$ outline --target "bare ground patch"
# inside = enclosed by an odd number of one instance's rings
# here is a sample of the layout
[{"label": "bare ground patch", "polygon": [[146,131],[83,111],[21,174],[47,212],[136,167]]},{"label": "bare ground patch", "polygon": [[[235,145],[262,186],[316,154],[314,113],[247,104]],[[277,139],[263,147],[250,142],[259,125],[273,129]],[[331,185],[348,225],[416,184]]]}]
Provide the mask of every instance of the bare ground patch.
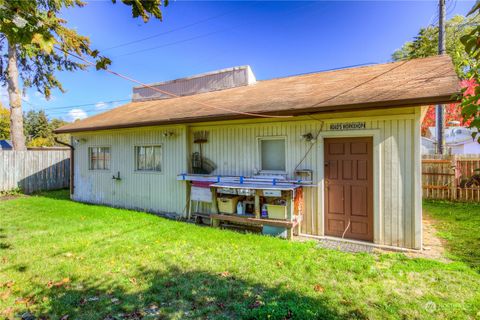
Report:
[{"label": "bare ground patch", "polygon": [[428,215],[424,214],[423,219],[423,250],[416,252],[411,252],[407,253],[407,256],[412,257],[416,257],[433,259],[444,262],[451,262],[445,255],[445,240],[441,239],[437,234],[437,230],[435,227],[436,221]]}]

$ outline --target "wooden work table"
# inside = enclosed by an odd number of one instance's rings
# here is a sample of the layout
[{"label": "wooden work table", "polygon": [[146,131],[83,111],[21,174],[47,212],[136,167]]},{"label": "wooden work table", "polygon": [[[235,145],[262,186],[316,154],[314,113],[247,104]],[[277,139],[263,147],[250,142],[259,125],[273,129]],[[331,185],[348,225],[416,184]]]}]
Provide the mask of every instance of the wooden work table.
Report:
[{"label": "wooden work table", "polygon": [[[275,184],[255,183],[234,183],[230,182],[224,183],[220,183],[211,184],[211,187],[215,189],[219,188],[242,189],[246,189],[255,190],[255,199],[254,204],[255,208],[254,213],[254,217],[236,214],[225,214],[219,213],[216,205],[212,205],[212,212],[210,216],[212,220],[212,226],[218,226],[220,221],[226,221],[243,224],[262,226],[264,225],[285,228],[287,231],[287,239],[291,239],[293,235],[293,229],[297,227],[300,228],[301,215],[296,215],[294,205],[295,192],[302,186],[290,183]],[[278,219],[261,218],[261,211],[260,198],[262,195],[263,190],[277,190],[286,192],[287,219],[282,220]],[[216,190],[214,190],[215,204],[217,194]]]},{"label": "wooden work table", "polygon": [[[232,176],[209,176],[193,174],[181,174],[177,176],[177,180],[188,181],[187,198],[188,209],[187,210],[187,216],[190,217],[192,210],[191,202],[192,200],[191,196],[192,184],[204,184],[203,188],[209,188],[211,193],[206,198],[200,201],[210,203],[210,213],[203,213],[202,216],[209,216],[212,227],[219,227],[221,221],[230,222],[236,224],[254,226],[268,226],[282,228],[286,228],[286,239],[292,238],[294,228],[299,235],[301,230],[302,212],[295,212],[295,197],[298,192],[302,192],[302,187],[312,186],[311,181],[289,180],[273,177],[254,177]],[[248,196],[253,198],[254,198],[254,210],[253,214],[245,214],[225,213],[219,212],[217,201],[217,191],[224,188],[233,189],[253,190]],[[261,197],[265,197],[264,190],[272,190],[281,191],[281,198],[285,200],[286,204],[286,219],[261,218]],[[234,191],[235,195],[242,196],[246,196],[240,192]]]}]

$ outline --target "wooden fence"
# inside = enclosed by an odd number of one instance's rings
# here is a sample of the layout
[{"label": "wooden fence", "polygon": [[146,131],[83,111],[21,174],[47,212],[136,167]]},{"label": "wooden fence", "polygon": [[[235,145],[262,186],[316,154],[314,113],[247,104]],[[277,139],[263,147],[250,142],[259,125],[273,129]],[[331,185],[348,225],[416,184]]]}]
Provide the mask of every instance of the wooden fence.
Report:
[{"label": "wooden fence", "polygon": [[56,149],[52,150],[39,150],[17,151],[0,151],[0,191],[7,191],[19,188],[23,192],[28,194],[36,191],[66,188],[69,186],[70,154],[69,149]]},{"label": "wooden fence", "polygon": [[441,199],[459,201],[480,201],[480,180],[469,187],[465,184],[475,175],[480,175],[480,155],[424,155],[422,161],[422,186],[424,199]]}]

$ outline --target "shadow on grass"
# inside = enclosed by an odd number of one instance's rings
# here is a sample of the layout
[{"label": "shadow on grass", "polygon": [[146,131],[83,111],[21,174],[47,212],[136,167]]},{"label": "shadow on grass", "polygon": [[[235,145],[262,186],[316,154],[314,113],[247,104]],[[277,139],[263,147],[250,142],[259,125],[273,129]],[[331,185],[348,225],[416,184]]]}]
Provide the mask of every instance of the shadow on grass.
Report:
[{"label": "shadow on grass", "polygon": [[[229,318],[256,319],[338,319],[343,318],[330,308],[326,299],[318,292],[318,298],[307,297],[286,289],[272,288],[233,277],[228,274],[213,274],[203,271],[184,272],[174,268],[166,272],[144,271],[135,278],[125,279],[125,286],[134,286],[133,290],[127,291],[117,283],[111,283],[107,280],[88,283],[74,281],[64,286],[43,289],[34,298],[43,301],[36,317],[55,319],[68,315],[68,319],[137,319],[206,318],[229,319]],[[367,317],[356,309],[346,317],[360,319]],[[16,310],[21,314],[26,310]],[[147,289],[135,290],[135,287]]]},{"label": "shadow on grass", "polygon": [[59,190],[47,191],[43,191],[37,192],[32,194],[32,196],[36,196],[53,199],[58,200],[70,200],[70,196],[69,189],[57,189]]}]

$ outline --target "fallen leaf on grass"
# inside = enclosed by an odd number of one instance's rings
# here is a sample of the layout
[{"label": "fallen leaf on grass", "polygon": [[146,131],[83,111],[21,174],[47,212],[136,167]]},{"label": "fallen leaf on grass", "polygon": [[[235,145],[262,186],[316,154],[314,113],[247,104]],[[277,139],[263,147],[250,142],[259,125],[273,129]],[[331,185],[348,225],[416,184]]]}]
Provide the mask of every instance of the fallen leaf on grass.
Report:
[{"label": "fallen leaf on grass", "polygon": [[220,274],[222,278],[223,277],[227,277],[231,275],[230,274],[229,271],[225,271]]},{"label": "fallen leaf on grass", "polygon": [[15,282],[11,280],[9,281],[8,281],[2,284],[0,287],[5,287],[9,288],[13,287],[13,286]]},{"label": "fallen leaf on grass", "polygon": [[324,292],[324,288],[319,284],[316,284],[314,287],[314,291],[317,292]]},{"label": "fallen leaf on grass", "polygon": [[0,298],[1,300],[5,300],[10,296],[11,292],[11,290],[9,289],[0,294]]},{"label": "fallen leaf on grass", "polygon": [[15,300],[15,304],[25,304],[26,307],[33,302],[33,299],[29,297],[25,297],[27,298],[19,298]]},{"label": "fallen leaf on grass", "polygon": [[69,319],[69,315],[67,314],[65,315],[64,315],[59,319],[62,320],[68,320]]},{"label": "fallen leaf on grass", "polygon": [[50,281],[47,283],[47,288],[58,287],[64,286],[66,284],[70,282],[70,280],[69,278],[65,278],[60,281],[56,282]]},{"label": "fallen leaf on grass", "polygon": [[137,285],[137,282],[136,278],[130,278],[129,280],[132,284]]},{"label": "fallen leaf on grass", "polygon": [[7,307],[7,308],[1,311],[0,314],[6,318],[8,319],[12,317],[14,312],[14,308],[12,307]]}]

